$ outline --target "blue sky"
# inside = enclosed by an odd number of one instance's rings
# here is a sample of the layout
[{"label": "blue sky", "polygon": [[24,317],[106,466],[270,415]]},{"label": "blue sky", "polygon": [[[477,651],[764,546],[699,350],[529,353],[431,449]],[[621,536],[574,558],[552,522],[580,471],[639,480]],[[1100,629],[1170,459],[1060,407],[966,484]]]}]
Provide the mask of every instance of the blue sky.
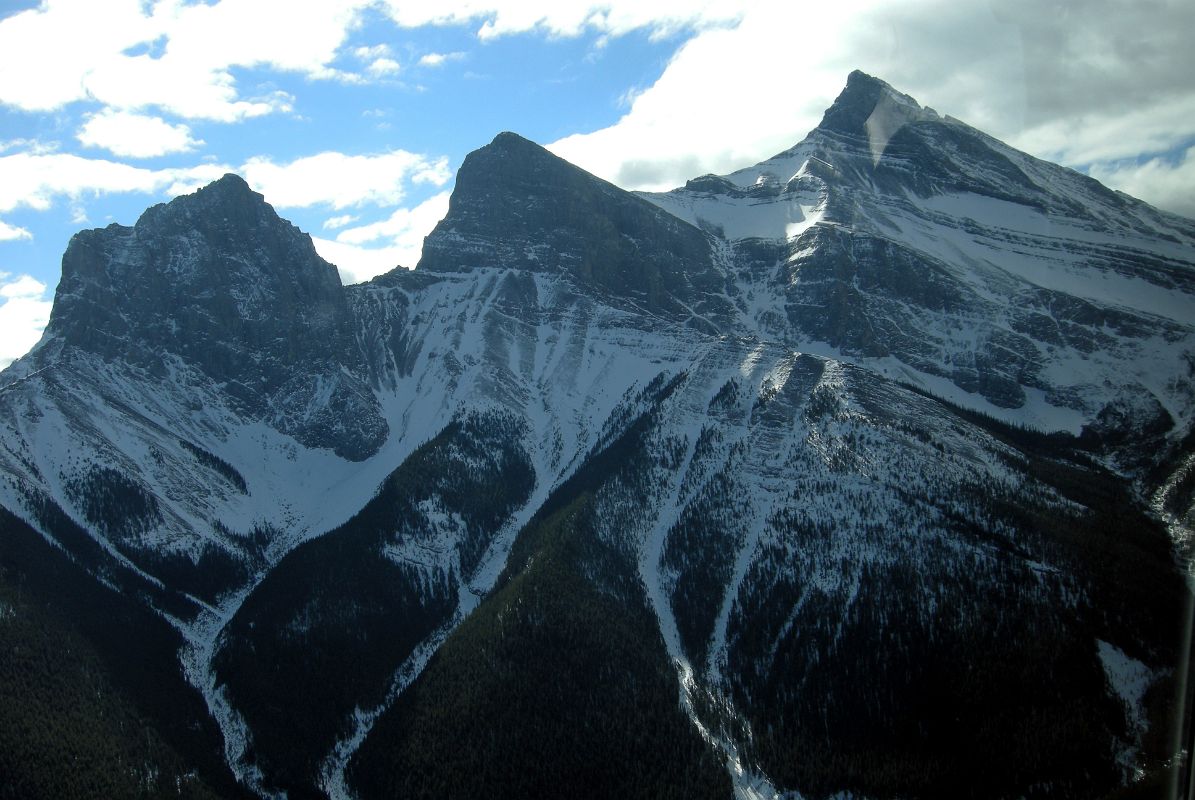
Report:
[{"label": "blue sky", "polygon": [[315,4],[270,0],[49,0],[45,2],[0,2],[0,367],[36,342],[58,280],[61,254],[72,234],[82,228],[133,223],[143,209],[232,171],[240,173],[283,214],[309,233],[346,282],[361,281],[399,264],[414,266],[422,239],[444,212],[454,174],[467,152],[512,129],[625,188],[665,189],[705,172],[725,172],[754,163],[796,143],[814,126],[853,68],[865,69],[928,104],[1032,153],[1074,167],[1164,208],[1195,217],[1195,59],[1186,39],[1195,27],[1195,5],[1187,0],[1082,0],[1048,3],[1025,0],[836,0],[832,3],[795,0],[327,0]]}]

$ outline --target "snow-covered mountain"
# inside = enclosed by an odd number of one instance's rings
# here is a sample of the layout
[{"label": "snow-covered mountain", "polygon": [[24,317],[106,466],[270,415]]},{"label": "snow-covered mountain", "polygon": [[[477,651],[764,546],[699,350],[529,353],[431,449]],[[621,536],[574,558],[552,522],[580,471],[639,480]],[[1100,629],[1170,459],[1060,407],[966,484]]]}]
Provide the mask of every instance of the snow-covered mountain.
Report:
[{"label": "snow-covered mountain", "polygon": [[242,784],[261,796],[619,796],[1094,797],[1168,776],[1186,556],[1195,484],[1195,225],[1008,147],[856,71],[817,129],[790,151],[725,177],[703,176],[668,194],[628,194],[509,132],[464,160],[447,216],[427,239],[419,266],[346,288],[303,236],[234,175],[145,213],[135,226],[81,232],[67,249],[51,322],[40,345],[0,376],[0,506],[117,594],[155,610],[180,637],[179,666],[219,727],[226,761]]},{"label": "snow-covered mountain", "polygon": [[846,357],[966,404],[1045,429],[1079,430],[1108,406],[1145,404],[1160,424],[1190,424],[1192,386],[1181,366],[1190,364],[1195,277],[1191,270],[1195,224],[1103,187],[1091,178],[1023,154],[949,117],[942,117],[875,79],[856,71],[820,126],[795,147],[760,164],[724,177],[706,176],[650,200],[726,242],[726,268],[742,324],[759,336],[832,357]]}]

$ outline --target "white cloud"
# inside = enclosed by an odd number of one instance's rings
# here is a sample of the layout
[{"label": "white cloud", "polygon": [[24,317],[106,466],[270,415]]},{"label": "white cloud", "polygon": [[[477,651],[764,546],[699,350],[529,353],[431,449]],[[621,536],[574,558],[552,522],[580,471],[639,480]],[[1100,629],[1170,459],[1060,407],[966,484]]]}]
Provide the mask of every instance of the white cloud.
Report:
[{"label": "white cloud", "polygon": [[[701,173],[731,171],[791,146],[814,125],[842,85],[849,68],[815,66],[829,60],[834,32],[852,12],[842,2],[819,7],[820,17],[807,6],[787,3],[768,5],[746,16],[737,27],[711,29],[693,37],[678,50],[656,83],[632,96],[629,111],[614,125],[593,133],[570,136],[549,145],[555,153],[625,188],[669,189]],[[819,31],[793,41],[794,31]],[[794,52],[800,52],[800,68],[794,68]],[[788,82],[775,76],[791,76]]]},{"label": "white cloud", "polygon": [[[1185,41],[1195,24],[1195,5],[1186,0],[1060,0],[1043,13],[1037,0],[908,0],[899,3],[847,0],[826,4],[740,0],[347,0],[302,4],[273,0],[223,0],[219,2],[47,0],[38,7],[0,19],[0,102],[28,110],[49,110],[87,99],[121,111],[158,107],[182,118],[233,121],[292,109],[294,99],[284,94],[245,97],[233,75],[237,68],[263,68],[346,82],[362,82],[366,76],[332,67],[368,9],[379,8],[401,27],[472,24],[479,39],[530,31],[557,37],[596,31],[600,39],[639,30],[658,37],[688,29],[698,34],[677,55],[657,84],[634,98],[620,134],[561,143],[561,150],[587,159],[605,174],[645,175],[642,162],[671,158],[670,181],[683,165],[721,165],[792,143],[812,126],[851,68],[859,67],[1016,145],[1071,163],[1165,151],[1190,132],[1195,52]],[[389,44],[353,48],[372,78],[392,77],[398,67]],[[429,53],[419,63],[433,67],[461,54]],[[646,137],[643,148],[632,147],[632,132]],[[612,152],[625,151],[624,164]]]},{"label": "white cloud", "polygon": [[443,185],[450,177],[446,158],[430,159],[426,156],[401,150],[395,150],[378,155],[347,155],[336,152],[326,152],[298,159],[287,164],[277,164],[265,157],[251,159],[242,166],[241,173],[254,188],[264,194],[269,202],[279,207],[307,207],[325,204],[337,209],[368,204],[383,205],[397,205],[405,195],[404,184],[407,180]]},{"label": "white cloud", "polygon": [[402,208],[395,211],[386,220],[341,231],[334,241],[312,237],[317,250],[326,260],[336,264],[345,283],[355,283],[367,280],[401,265],[410,268],[415,267],[420,257],[424,238],[447,213],[449,192],[441,192],[429,198],[413,208]]},{"label": "white cloud", "polygon": [[289,95],[279,92],[243,99],[239,97],[232,74],[225,69],[210,69],[201,65],[183,63],[176,59],[154,59],[148,56],[121,56],[82,77],[87,96],[108,106],[123,109],[137,109],[154,105],[182,118],[233,122],[278,112],[285,113],[292,109],[293,99]]},{"label": "white cloud", "polygon": [[432,67],[439,67],[449,62],[463,60],[467,55],[463,52],[455,51],[457,52],[441,53],[434,52],[423,55],[418,62],[421,66]]},{"label": "white cloud", "polygon": [[17,153],[0,157],[0,212],[22,207],[43,210],[50,208],[58,196],[77,200],[87,196],[129,192],[152,193],[166,191],[172,194],[179,188],[205,183],[218,177],[228,170],[218,165],[203,165],[189,168],[152,170],[103,159],[90,159],[71,154],[61,153],[38,155],[27,153]]},{"label": "white cloud", "polygon": [[392,56],[392,51],[388,44],[379,44],[377,45],[356,47],[352,52],[356,57],[363,62],[369,62],[375,59]]},{"label": "white cloud", "polygon": [[442,157],[433,161],[425,162],[412,177],[412,182],[422,184],[429,184],[437,186],[442,186],[452,178],[452,174],[448,168],[447,159]]},{"label": "white cloud", "polygon": [[325,67],[308,73],[308,77],[314,80],[329,80],[348,85],[363,85],[368,83],[368,79],[358,73],[353,72],[330,67]]},{"label": "white cloud", "polygon": [[375,77],[383,77],[397,74],[400,70],[400,66],[398,62],[391,58],[384,57],[373,60],[367,67],[367,71]]},{"label": "white cloud", "polygon": [[12,277],[10,273],[0,273],[0,281],[6,281],[0,285],[0,298],[9,299],[18,298],[41,297],[47,288],[45,284],[28,275],[22,275],[13,280],[7,280]]},{"label": "white cloud", "polygon": [[185,75],[225,77],[231,67],[262,67],[305,74],[318,74],[334,60],[356,19],[361,3],[356,0],[327,0],[323,2],[295,4],[286,0],[226,0],[211,4],[179,5],[175,3],[158,3],[154,11],[164,10],[166,43],[160,62]]},{"label": "white cloud", "polygon": [[47,2],[34,9],[20,12],[0,21],[0,101],[29,111],[49,111],[86,97],[83,78],[129,48],[155,40],[162,28],[152,18],[145,15],[138,0],[115,0],[103,3],[74,0],[70,2]]},{"label": "white cloud", "polygon": [[0,154],[10,150],[20,150],[37,154],[44,154],[56,152],[60,146],[58,142],[45,142],[35,139],[20,138],[16,139],[0,141]]},{"label": "white cloud", "polygon": [[0,298],[3,302],[0,306],[0,368],[4,368],[23,355],[37,343],[48,321],[52,302],[46,298],[46,285],[26,274],[13,279],[9,273],[0,273]]},{"label": "white cloud", "polygon": [[0,241],[28,240],[33,238],[31,232],[24,228],[11,225],[0,219]]},{"label": "white cloud", "polygon": [[403,27],[470,24],[482,20],[477,34],[482,40],[535,30],[552,36],[571,37],[588,30],[615,36],[647,28],[655,38],[689,28],[700,29],[705,27],[730,23],[740,17],[747,8],[757,5],[749,0],[656,0],[649,3],[642,0],[495,0],[454,0],[413,2],[409,0],[383,0],[382,4],[397,24]]},{"label": "white cloud", "polygon": [[188,151],[204,143],[193,138],[189,127],[185,125],[171,125],[159,117],[141,115],[129,112],[106,109],[88,117],[76,137],[83,145],[104,148],[117,155],[129,157],[147,158]]},{"label": "white cloud", "polygon": [[324,229],[332,230],[344,227],[354,222],[359,218],[355,215],[342,215],[329,218],[321,224]]},{"label": "white cloud", "polygon": [[440,192],[412,209],[397,209],[387,220],[357,227],[342,231],[337,237],[338,242],[357,245],[384,240],[422,247],[422,238],[447,214],[450,192]]},{"label": "white cloud", "polygon": [[172,0],[147,4],[137,0],[111,0],[102,4],[84,0],[47,0],[41,6],[0,20],[0,102],[31,111],[55,110],[75,101],[92,100],[117,109],[133,110],[155,105],[180,117],[231,121],[289,109],[289,100],[285,96],[240,97],[231,69],[260,67],[321,77],[335,77],[330,65],[357,19],[363,0],[295,4],[278,0],[226,0],[212,4],[185,4]]},{"label": "white cloud", "polygon": [[1195,219],[1195,149],[1191,146],[1176,160],[1153,158],[1142,163],[1112,164],[1105,163],[1093,164],[1088,171],[1090,175],[1108,186],[1118,189],[1161,208]]},{"label": "white cloud", "polygon": [[[366,78],[333,66],[367,9],[379,6],[401,27],[481,23],[475,32],[481,40],[532,30],[552,36],[575,36],[592,29],[607,37],[645,29],[654,36],[730,23],[752,5],[749,0],[658,0],[649,4],[638,0],[446,0],[342,0],[297,4],[281,0],[224,0],[208,3],[184,3],[179,0],[112,0],[103,4],[84,0],[46,0],[39,7],[0,19],[0,102],[32,112],[54,110],[76,101],[94,101],[117,110],[139,110],[155,106],[181,118],[230,122],[292,109],[293,98],[275,95],[243,97],[232,71],[239,68],[263,68],[355,84]],[[393,76],[399,66],[389,45],[379,44],[351,50],[375,79]],[[424,66],[433,66],[458,57],[458,53],[425,55]]]},{"label": "white cloud", "polygon": [[336,266],[342,282],[347,285],[366,281],[400,266],[406,267],[414,262],[404,262],[405,252],[401,247],[382,247],[366,248],[312,236],[312,242],[320,256],[330,263]]},{"label": "white cloud", "polygon": [[[272,204],[280,208],[307,207],[325,205],[337,209],[366,205],[395,206],[405,197],[406,183],[444,185],[451,177],[447,159],[396,150],[379,154],[349,155],[337,152],[326,152],[281,164],[264,157],[252,158],[238,168],[227,164],[206,163],[184,168],[149,169],[103,159],[92,159],[65,153],[38,155],[23,152],[0,157],[0,213],[19,208],[49,210],[60,197],[71,200],[75,217],[87,217],[81,201],[91,197],[122,193],[164,194],[171,197],[191,192],[231,171],[239,173]],[[8,238],[20,237],[19,229],[6,226],[0,230],[18,231]]]}]

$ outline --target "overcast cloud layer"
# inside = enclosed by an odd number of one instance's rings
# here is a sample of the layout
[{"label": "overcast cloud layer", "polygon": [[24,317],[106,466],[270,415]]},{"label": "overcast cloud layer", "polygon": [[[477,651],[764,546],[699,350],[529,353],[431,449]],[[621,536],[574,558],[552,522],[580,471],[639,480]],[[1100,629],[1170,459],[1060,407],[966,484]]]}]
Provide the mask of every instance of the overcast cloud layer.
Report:
[{"label": "overcast cloud layer", "polygon": [[[862,68],[931,106],[1043,158],[1069,165],[1164,208],[1195,217],[1195,51],[1187,40],[1195,27],[1195,4],[1187,0],[940,0],[800,2],[796,0],[533,0],[509,3],[498,0],[338,0],[315,3],[245,0],[198,3],[179,0],[52,0],[0,20],[0,105],[31,114],[75,115],[75,129],[55,140],[15,140],[0,131],[0,248],[31,239],[31,225],[4,219],[5,214],[69,207],[80,225],[105,196],[135,192],[154,203],[236,170],[278,208],[315,208],[326,214],[316,246],[350,280],[364,280],[398,264],[414,265],[423,236],[444,212],[452,173],[463,154],[404,150],[401,129],[387,151],[355,152],[349,127],[342,147],[280,160],[269,152],[231,161],[195,134],[196,125],[251,126],[266,118],[294,116],[303,96],[271,86],[270,76],[302,76],[305,93],[341,91],[398,79],[412,67],[440,71],[469,60],[465,50],[415,53],[401,44],[418,30],[464,26],[478,47],[519,33],[548,41],[590,36],[598,56],[604,43],[633,32],[682,37],[657,79],[625,88],[625,114],[600,130],[578,130],[548,145],[558,154],[626,188],[666,189],[702,173],[732,171],[790,147],[815,126],[853,68]],[[27,342],[48,306],[44,281],[0,272],[0,341]],[[387,43],[361,42],[360,31],[385,26]],[[168,155],[182,166],[146,166],[143,161]],[[15,343],[0,354],[1,367],[19,350]]]}]

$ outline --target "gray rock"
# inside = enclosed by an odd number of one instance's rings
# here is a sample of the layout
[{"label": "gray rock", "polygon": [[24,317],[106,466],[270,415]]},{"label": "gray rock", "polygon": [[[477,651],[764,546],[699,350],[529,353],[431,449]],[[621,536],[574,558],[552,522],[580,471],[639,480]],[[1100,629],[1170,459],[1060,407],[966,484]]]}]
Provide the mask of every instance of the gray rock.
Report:
[{"label": "gray rock", "polygon": [[723,277],[713,265],[709,240],[703,232],[661,211],[649,203],[574,166],[514,133],[501,133],[490,144],[468,155],[459,171],[448,214],[426,240],[418,270],[458,271],[490,267],[514,268],[537,272],[565,272],[581,284],[614,300],[627,301],[651,311],[686,318],[695,310],[721,318],[728,310],[716,295],[724,288]]},{"label": "gray rock", "polygon": [[376,402],[358,377],[362,361],[354,343],[352,318],[336,269],[318,256],[308,236],[283,219],[238,176],[228,175],[197,192],[148,209],[133,227],[114,225],[77,234],[67,247],[47,335],[109,359],[122,359],[167,380],[169,358],[179,357],[216,381],[227,385],[249,415],[268,420],[306,445],[329,448],[355,461],[374,453],[388,434]]}]

